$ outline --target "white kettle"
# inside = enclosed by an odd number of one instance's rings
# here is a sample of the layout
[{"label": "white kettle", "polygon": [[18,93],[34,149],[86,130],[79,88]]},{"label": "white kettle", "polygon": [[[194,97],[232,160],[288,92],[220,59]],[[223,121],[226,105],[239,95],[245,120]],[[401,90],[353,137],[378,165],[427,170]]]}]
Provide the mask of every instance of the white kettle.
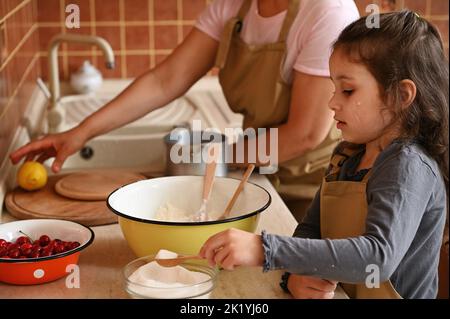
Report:
[{"label": "white kettle", "polygon": [[103,78],[99,70],[94,67],[87,59],[77,72],[72,74],[70,81],[71,86],[77,93],[84,94],[96,91],[103,83]]}]

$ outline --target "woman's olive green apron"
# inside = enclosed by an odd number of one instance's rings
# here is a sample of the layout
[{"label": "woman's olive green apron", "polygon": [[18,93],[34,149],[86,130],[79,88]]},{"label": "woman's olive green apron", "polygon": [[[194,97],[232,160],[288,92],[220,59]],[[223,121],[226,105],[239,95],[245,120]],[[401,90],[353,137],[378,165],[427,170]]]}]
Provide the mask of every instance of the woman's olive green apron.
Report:
[{"label": "woman's olive green apron", "polygon": [[[216,65],[220,68],[219,80],[228,104],[233,111],[244,114],[243,128],[267,128],[277,126],[287,122],[289,111],[292,85],[285,83],[281,75],[286,53],[286,39],[291,26],[297,16],[300,0],[290,0],[288,10],[280,32],[278,41],[274,43],[259,45],[246,44],[240,37],[244,19],[251,5],[251,0],[244,0],[237,17],[230,20],[225,26],[216,61]],[[327,137],[316,149],[290,161],[280,164],[278,173],[271,177],[272,181],[279,192],[293,198],[312,198],[321,182],[324,170],[329,162],[330,156],[340,136],[334,125]],[[304,186],[310,184],[315,186],[311,191],[307,191]],[[297,143],[293,139],[292,143]]]},{"label": "woman's olive green apron", "polygon": [[[332,157],[330,172],[323,180],[320,197],[320,218],[321,238],[338,239],[360,236],[365,233],[366,218],[368,207],[366,195],[366,187],[371,171],[369,171],[361,182],[347,181],[337,181],[340,169],[344,161],[349,157],[354,154],[357,150],[346,149]],[[344,290],[350,298],[367,299],[371,298],[378,299],[397,299],[401,298],[392,285],[390,281],[380,283],[379,288],[369,288],[364,284],[341,284]]]}]

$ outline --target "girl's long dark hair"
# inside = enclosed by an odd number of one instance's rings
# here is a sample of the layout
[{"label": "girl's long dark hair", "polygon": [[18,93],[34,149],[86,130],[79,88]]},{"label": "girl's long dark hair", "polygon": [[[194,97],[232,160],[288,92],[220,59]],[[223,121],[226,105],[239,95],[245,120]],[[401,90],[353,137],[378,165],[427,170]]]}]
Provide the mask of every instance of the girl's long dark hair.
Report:
[{"label": "girl's long dark hair", "polygon": [[[449,77],[448,60],[445,56],[442,40],[438,31],[432,24],[411,11],[405,11],[380,14],[379,28],[369,28],[366,24],[366,18],[363,17],[346,27],[340,35],[334,45],[334,49],[343,49],[349,57],[365,65],[376,79],[380,88],[381,95],[386,104],[400,121],[402,128],[402,137],[417,140],[437,162],[446,183],[448,183],[449,159]],[[405,109],[401,109],[401,97],[400,82],[405,79],[409,79],[415,83],[417,90],[416,97],[410,106]]]}]

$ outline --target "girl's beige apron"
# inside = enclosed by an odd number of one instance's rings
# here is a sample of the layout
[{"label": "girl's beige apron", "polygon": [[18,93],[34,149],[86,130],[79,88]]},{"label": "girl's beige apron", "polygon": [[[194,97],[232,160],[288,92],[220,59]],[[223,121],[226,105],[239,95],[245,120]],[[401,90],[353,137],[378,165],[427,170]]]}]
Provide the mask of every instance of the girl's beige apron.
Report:
[{"label": "girl's beige apron", "polygon": [[[237,17],[230,20],[225,26],[216,61],[216,65],[220,68],[219,79],[225,96],[229,105],[233,111],[244,114],[243,128],[264,128],[275,127],[286,122],[288,118],[292,85],[285,83],[281,76],[281,72],[286,52],[286,39],[291,26],[297,14],[300,0],[291,0],[277,42],[263,45],[250,45],[241,40],[240,35],[244,19],[251,5],[251,0],[244,0]],[[340,136],[334,125],[327,138],[314,150],[303,155],[299,158],[280,164],[278,173],[271,177],[272,181],[282,195],[292,198],[312,198],[321,182],[325,168],[329,162],[330,156]]]},{"label": "girl's beige apron", "polygon": [[[331,164],[330,173],[323,179],[320,197],[320,225],[322,238],[337,239],[360,236],[365,233],[365,226],[368,207],[366,195],[366,187],[371,171],[369,171],[361,182],[347,181],[337,181],[337,177],[343,162],[358,150],[345,149],[341,152],[333,156],[331,160]],[[380,284],[379,288],[369,288],[364,284],[341,284],[347,294],[350,298],[369,299],[367,298],[386,299],[397,299],[401,298],[389,281]]]}]

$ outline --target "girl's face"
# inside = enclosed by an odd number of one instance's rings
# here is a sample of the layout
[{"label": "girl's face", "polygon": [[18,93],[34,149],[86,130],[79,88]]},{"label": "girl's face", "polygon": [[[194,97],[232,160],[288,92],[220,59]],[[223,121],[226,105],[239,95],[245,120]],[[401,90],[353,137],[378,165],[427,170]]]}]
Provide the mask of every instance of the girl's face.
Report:
[{"label": "girl's face", "polygon": [[389,132],[386,128],[391,123],[392,115],[387,110],[380,96],[377,81],[363,64],[353,62],[344,54],[343,50],[337,49],[333,53],[330,59],[330,68],[331,78],[335,86],[335,92],[329,103],[329,107],[336,113],[334,118],[337,122],[337,128],[341,130],[344,140],[352,143],[365,144],[376,141]]}]

